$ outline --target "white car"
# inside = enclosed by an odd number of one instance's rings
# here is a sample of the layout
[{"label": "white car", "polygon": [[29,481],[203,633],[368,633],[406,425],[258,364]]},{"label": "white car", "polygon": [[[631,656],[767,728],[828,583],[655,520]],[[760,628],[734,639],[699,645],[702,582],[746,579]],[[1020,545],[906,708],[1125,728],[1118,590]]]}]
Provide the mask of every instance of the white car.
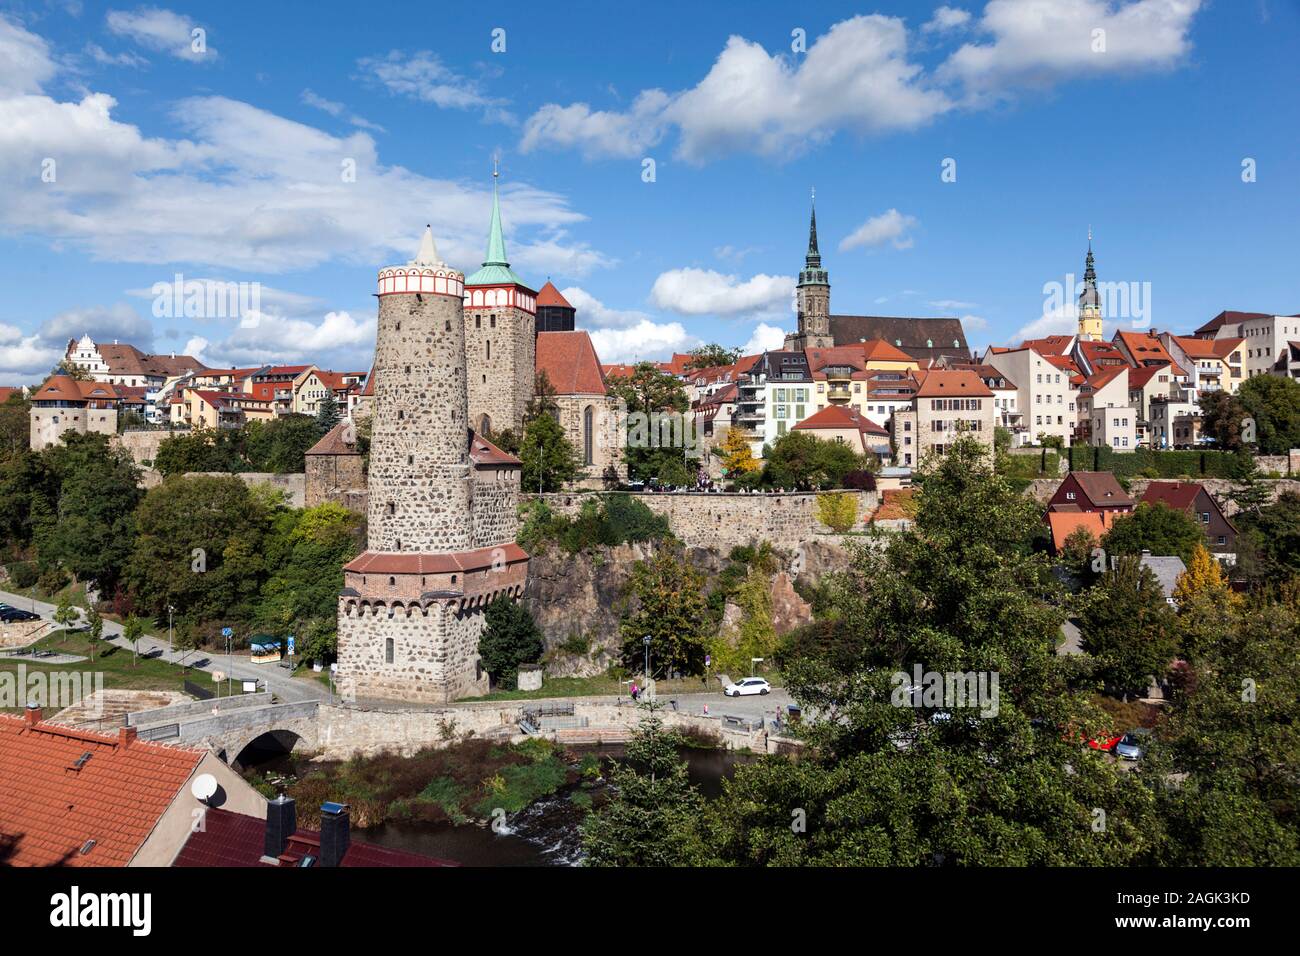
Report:
[{"label": "white car", "polygon": [[754,695],[767,695],[771,689],[769,682],[764,678],[751,677],[727,685],[724,689],[724,695],[731,697]]}]

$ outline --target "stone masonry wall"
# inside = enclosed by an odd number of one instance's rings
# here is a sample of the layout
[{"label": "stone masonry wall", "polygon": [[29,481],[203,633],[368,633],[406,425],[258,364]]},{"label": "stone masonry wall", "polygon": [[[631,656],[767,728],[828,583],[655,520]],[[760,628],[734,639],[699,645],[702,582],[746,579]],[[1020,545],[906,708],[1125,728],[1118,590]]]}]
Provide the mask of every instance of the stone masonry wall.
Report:
[{"label": "stone masonry wall", "polygon": [[473,519],[473,531],[472,546],[476,548],[493,546],[515,540],[518,529],[518,508],[520,469],[516,468],[475,468],[473,478],[471,504]]},{"label": "stone masonry wall", "polygon": [[37,451],[59,443],[63,433],[70,430],[83,434],[88,432],[114,436],[117,431],[117,412],[116,408],[44,407],[33,406],[30,411],[30,449]]},{"label": "stone masonry wall", "polygon": [[[724,553],[734,546],[767,540],[777,547],[795,548],[817,535],[834,534],[816,518],[817,495],[812,493],[761,494],[666,493],[633,495],[656,513],[666,517],[674,534],[688,546],[718,549]],[[592,494],[576,492],[526,496],[544,501],[554,513],[575,517]],[[878,502],[877,492],[845,492],[858,498],[857,510],[859,521],[874,510]]]},{"label": "stone masonry wall", "polygon": [[305,476],[301,473],[258,473],[248,472],[231,474],[226,472],[207,472],[205,473],[185,473],[186,477],[204,476],[215,477],[234,477],[240,479],[251,488],[258,485],[269,485],[284,494],[287,507],[302,509],[305,505]]},{"label": "stone masonry wall", "polygon": [[128,430],[117,435],[113,441],[128,452],[137,465],[144,466],[145,461],[151,463],[156,459],[161,443],[174,433],[167,430],[155,429],[153,430]]},{"label": "stone masonry wall", "polygon": [[[580,466],[580,476],[573,482],[578,487],[596,489],[603,487],[606,470],[612,466],[621,480],[627,479],[627,464],[623,461],[622,438],[619,419],[620,405],[615,397],[608,395],[560,395],[555,397],[560,423],[568,440],[573,444]],[[592,461],[590,465],[585,464],[585,412],[589,406],[592,410]]]},{"label": "stone masonry wall", "polygon": [[375,365],[375,411],[370,454],[368,516],[369,550],[390,552],[439,553],[467,550],[470,546],[470,468],[468,456],[464,337],[460,298],[443,295],[390,294],[380,297]]},{"label": "stone masonry wall", "polygon": [[464,334],[469,406],[467,420],[471,428],[483,432],[483,416],[489,419],[489,434],[512,430],[518,435],[522,430],[524,413],[535,389],[535,316],[521,309],[499,305],[468,308],[464,309]]},{"label": "stone masonry wall", "polygon": [[314,507],[326,501],[332,501],[345,505],[344,497],[346,492],[363,489],[366,484],[362,466],[362,456],[358,454],[330,454],[326,455],[307,455],[305,459],[305,493],[306,507]]}]

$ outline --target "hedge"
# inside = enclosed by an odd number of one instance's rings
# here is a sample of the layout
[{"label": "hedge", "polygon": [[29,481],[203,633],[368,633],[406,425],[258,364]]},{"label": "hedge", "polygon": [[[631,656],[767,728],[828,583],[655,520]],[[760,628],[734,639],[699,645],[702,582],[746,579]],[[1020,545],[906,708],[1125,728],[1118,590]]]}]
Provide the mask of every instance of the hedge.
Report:
[{"label": "hedge", "polygon": [[1218,478],[1241,478],[1250,473],[1255,463],[1249,455],[1217,450],[1163,450],[1141,449],[1125,452],[1117,452],[1106,446],[1080,446],[1067,448],[1070,471],[1109,471],[1120,477],[1177,478],[1183,476]]}]

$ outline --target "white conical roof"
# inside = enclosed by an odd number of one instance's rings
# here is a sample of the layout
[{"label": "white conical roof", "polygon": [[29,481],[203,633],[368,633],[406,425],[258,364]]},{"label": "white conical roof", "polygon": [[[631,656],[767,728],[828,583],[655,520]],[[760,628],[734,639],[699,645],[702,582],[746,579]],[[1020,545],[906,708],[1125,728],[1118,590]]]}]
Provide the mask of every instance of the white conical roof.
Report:
[{"label": "white conical roof", "polygon": [[444,265],[439,255],[430,226],[426,226],[426,230],[423,236],[415,258],[410,263],[411,265],[432,266]]}]

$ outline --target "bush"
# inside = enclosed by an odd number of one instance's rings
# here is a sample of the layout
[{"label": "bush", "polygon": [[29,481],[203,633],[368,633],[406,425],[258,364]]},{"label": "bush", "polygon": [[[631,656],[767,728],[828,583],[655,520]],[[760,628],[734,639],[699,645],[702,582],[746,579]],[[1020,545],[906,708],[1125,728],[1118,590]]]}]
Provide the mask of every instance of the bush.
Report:
[{"label": "bush", "polygon": [[585,499],[577,517],[556,516],[544,502],[535,502],[527,506],[517,540],[521,546],[533,553],[543,552],[548,543],[555,542],[567,553],[574,554],[606,546],[612,547],[623,543],[666,539],[672,535],[667,519],[654,513],[648,506],[633,496],[625,493],[612,493]]},{"label": "bush", "polygon": [[8,566],[10,582],[18,588],[30,588],[38,582],[39,572],[34,562],[18,562]]}]

